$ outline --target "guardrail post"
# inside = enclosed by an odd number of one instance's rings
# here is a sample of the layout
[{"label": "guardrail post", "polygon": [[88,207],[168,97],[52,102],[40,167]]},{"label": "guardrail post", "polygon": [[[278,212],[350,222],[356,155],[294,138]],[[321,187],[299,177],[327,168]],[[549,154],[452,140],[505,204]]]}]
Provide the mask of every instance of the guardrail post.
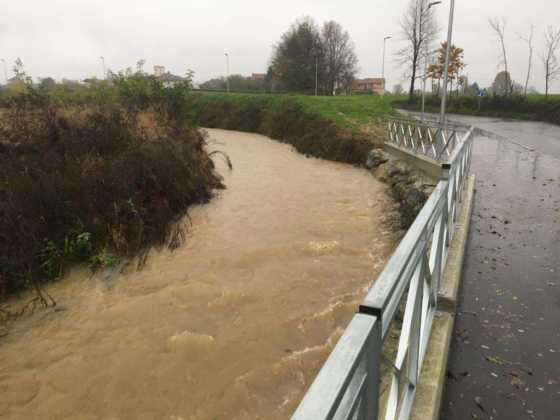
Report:
[{"label": "guardrail post", "polygon": [[359,420],[377,420],[379,416],[379,395],[381,377],[380,368],[382,343],[383,343],[381,331],[381,322],[376,322],[374,328],[367,345],[367,349],[365,353],[365,361],[367,380],[364,399],[360,412]]},{"label": "guardrail post", "polygon": [[442,163],[441,166],[441,173],[440,180],[449,180],[450,175],[451,165],[448,163]]}]

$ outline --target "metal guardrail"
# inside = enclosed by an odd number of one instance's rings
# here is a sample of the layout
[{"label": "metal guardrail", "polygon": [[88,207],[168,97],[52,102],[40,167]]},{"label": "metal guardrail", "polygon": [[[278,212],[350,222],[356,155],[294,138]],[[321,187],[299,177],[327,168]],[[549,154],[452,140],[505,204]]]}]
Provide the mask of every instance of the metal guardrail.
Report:
[{"label": "metal guardrail", "polygon": [[[292,420],[366,419],[405,420],[409,418],[412,408],[423,361],[427,349],[437,305],[438,293],[456,220],[469,172],[472,152],[473,132],[472,127],[457,143],[456,147],[450,151],[449,158],[442,165],[443,176],[360,306],[359,313],[355,315],[293,415]],[[398,348],[394,357],[382,353],[383,346],[390,332],[398,335]],[[385,394],[381,389],[381,363],[389,364],[391,383]],[[399,309],[405,304],[400,332],[394,327]],[[384,412],[380,413],[379,406],[384,406]]]},{"label": "metal guardrail", "polygon": [[419,153],[435,159],[437,161],[443,161],[449,158],[452,152],[457,146],[460,136],[466,131],[465,127],[448,123],[443,126],[439,124],[427,122],[420,122],[412,120],[393,118],[387,120],[387,141],[392,144],[409,150],[415,153]]}]

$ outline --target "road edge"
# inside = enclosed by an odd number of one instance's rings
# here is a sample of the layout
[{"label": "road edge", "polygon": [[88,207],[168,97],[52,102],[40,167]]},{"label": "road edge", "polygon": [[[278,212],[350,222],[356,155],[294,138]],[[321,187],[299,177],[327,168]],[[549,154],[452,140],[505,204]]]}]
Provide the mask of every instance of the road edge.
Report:
[{"label": "road edge", "polygon": [[458,296],[461,282],[462,268],[466,252],[468,236],[474,201],[475,183],[475,175],[470,175],[464,193],[463,205],[455,226],[455,234],[450,247],[446,267],[444,272],[438,306],[438,311],[435,317],[426,355],[424,360],[411,415],[411,420],[439,420],[441,406],[446,376],[447,365],[456,313]]}]

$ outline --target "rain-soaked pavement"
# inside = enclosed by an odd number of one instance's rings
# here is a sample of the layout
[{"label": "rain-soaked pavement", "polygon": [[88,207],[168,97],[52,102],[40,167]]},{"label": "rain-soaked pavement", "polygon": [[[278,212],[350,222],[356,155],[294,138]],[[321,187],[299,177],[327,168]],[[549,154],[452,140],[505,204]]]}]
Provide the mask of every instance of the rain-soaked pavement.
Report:
[{"label": "rain-soaked pavement", "polygon": [[451,120],[471,124],[487,132],[478,133],[475,142],[472,170],[476,175],[476,193],[468,247],[464,268],[462,290],[449,362],[441,415],[441,420],[488,419],[532,419],[553,420],[560,419],[560,127],[539,123],[517,122],[494,119],[452,116]]}]

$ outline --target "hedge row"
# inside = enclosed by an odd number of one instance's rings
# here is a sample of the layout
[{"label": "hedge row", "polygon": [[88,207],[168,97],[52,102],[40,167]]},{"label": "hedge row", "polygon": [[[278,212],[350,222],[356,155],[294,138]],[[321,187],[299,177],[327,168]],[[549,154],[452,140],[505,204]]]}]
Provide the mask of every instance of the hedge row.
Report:
[{"label": "hedge row", "polygon": [[[451,96],[448,101],[448,112],[453,113],[480,116],[484,116],[548,122],[554,124],[560,125],[560,96],[551,96],[548,98],[541,96],[533,96],[525,97],[520,95],[506,96],[500,96],[495,95],[491,96],[481,97],[461,96],[457,97]],[[404,100],[394,102],[394,106],[409,109],[418,110],[420,105],[419,98],[412,103]],[[426,106],[429,111],[435,112],[439,111],[440,101],[440,97],[428,97],[426,100]]]}]

